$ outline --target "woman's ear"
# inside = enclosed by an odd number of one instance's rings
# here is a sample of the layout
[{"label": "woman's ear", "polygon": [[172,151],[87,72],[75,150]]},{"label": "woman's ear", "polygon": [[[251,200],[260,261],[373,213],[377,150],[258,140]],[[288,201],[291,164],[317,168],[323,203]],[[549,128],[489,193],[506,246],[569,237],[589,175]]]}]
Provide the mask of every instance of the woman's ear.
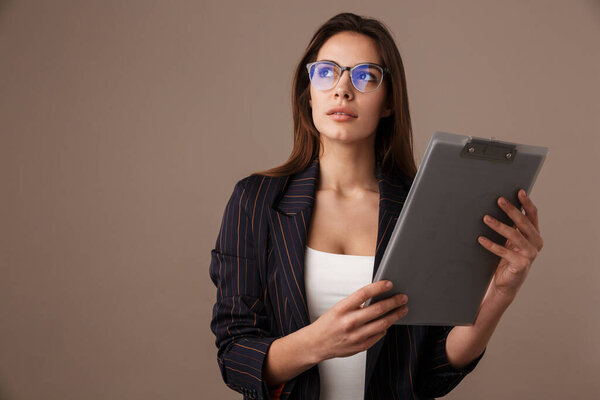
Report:
[{"label": "woman's ear", "polygon": [[384,103],[384,107],[381,112],[380,117],[389,117],[393,112],[393,106],[391,103],[391,102],[387,95]]},{"label": "woman's ear", "polygon": [[384,108],[382,112],[381,113],[380,117],[387,117],[391,115],[392,113],[392,109],[390,108]]}]

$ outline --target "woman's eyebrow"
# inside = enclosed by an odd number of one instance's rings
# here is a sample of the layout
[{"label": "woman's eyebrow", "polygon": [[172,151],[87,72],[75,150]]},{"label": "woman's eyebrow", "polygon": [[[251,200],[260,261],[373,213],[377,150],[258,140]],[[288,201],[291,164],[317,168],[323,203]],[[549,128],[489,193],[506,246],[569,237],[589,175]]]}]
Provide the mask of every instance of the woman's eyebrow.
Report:
[{"label": "woman's eyebrow", "polygon": [[[327,61],[332,62],[336,64],[341,66],[341,64],[340,63],[333,60],[325,59],[315,60],[317,61]],[[364,61],[363,62],[359,62],[351,66],[352,67],[356,65],[368,63],[371,64],[377,64],[376,62]]]}]

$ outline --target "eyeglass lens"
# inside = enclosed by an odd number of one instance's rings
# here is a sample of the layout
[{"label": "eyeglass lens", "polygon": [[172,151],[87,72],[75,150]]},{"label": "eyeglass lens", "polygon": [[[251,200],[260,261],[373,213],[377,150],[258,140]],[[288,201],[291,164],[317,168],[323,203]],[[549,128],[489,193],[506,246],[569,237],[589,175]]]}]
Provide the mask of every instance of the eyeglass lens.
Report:
[{"label": "eyeglass lens", "polygon": [[[381,82],[383,75],[381,70],[368,64],[363,64],[358,66],[352,71],[351,78],[352,82],[356,89],[362,92],[368,92],[377,89]],[[331,89],[337,82],[339,78],[339,73],[340,69],[334,64],[325,62],[317,62],[311,66],[309,73],[311,82],[317,89],[324,90]]]}]

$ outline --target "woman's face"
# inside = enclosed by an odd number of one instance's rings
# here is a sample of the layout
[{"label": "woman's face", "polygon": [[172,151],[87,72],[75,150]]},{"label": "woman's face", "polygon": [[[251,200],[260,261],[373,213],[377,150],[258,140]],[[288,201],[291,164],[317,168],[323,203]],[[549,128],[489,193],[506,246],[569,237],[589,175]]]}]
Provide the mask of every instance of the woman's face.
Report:
[{"label": "woman's face", "polygon": [[[328,90],[320,90],[310,85],[310,104],[312,108],[312,115],[315,126],[320,133],[323,142],[334,140],[348,143],[361,141],[374,134],[380,118],[391,115],[391,110],[385,108],[386,89],[383,81],[377,90],[366,93],[358,91],[352,84],[349,71],[345,70],[342,74],[336,86]],[[339,65],[352,67],[356,64],[368,62],[382,65],[374,40],[367,36],[353,32],[342,32],[332,36],[323,44],[318,53],[316,61],[325,60],[334,61]],[[327,114],[331,109],[338,106],[347,107],[357,116],[343,121]],[[384,80],[390,78],[385,75]]]}]

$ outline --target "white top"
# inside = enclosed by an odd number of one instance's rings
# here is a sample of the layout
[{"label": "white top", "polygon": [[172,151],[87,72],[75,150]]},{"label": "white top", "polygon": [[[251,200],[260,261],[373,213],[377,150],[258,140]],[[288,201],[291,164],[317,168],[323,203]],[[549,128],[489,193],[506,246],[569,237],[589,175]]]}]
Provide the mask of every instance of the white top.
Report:
[{"label": "white top", "polygon": [[[305,285],[309,315],[311,323],[332,307],[336,303],[360,288],[372,282],[372,278],[375,256],[346,255],[319,251],[306,246],[304,269]],[[320,400],[363,400],[364,392],[366,361],[366,350],[352,356],[328,359],[319,363],[318,367],[320,378]]]}]

